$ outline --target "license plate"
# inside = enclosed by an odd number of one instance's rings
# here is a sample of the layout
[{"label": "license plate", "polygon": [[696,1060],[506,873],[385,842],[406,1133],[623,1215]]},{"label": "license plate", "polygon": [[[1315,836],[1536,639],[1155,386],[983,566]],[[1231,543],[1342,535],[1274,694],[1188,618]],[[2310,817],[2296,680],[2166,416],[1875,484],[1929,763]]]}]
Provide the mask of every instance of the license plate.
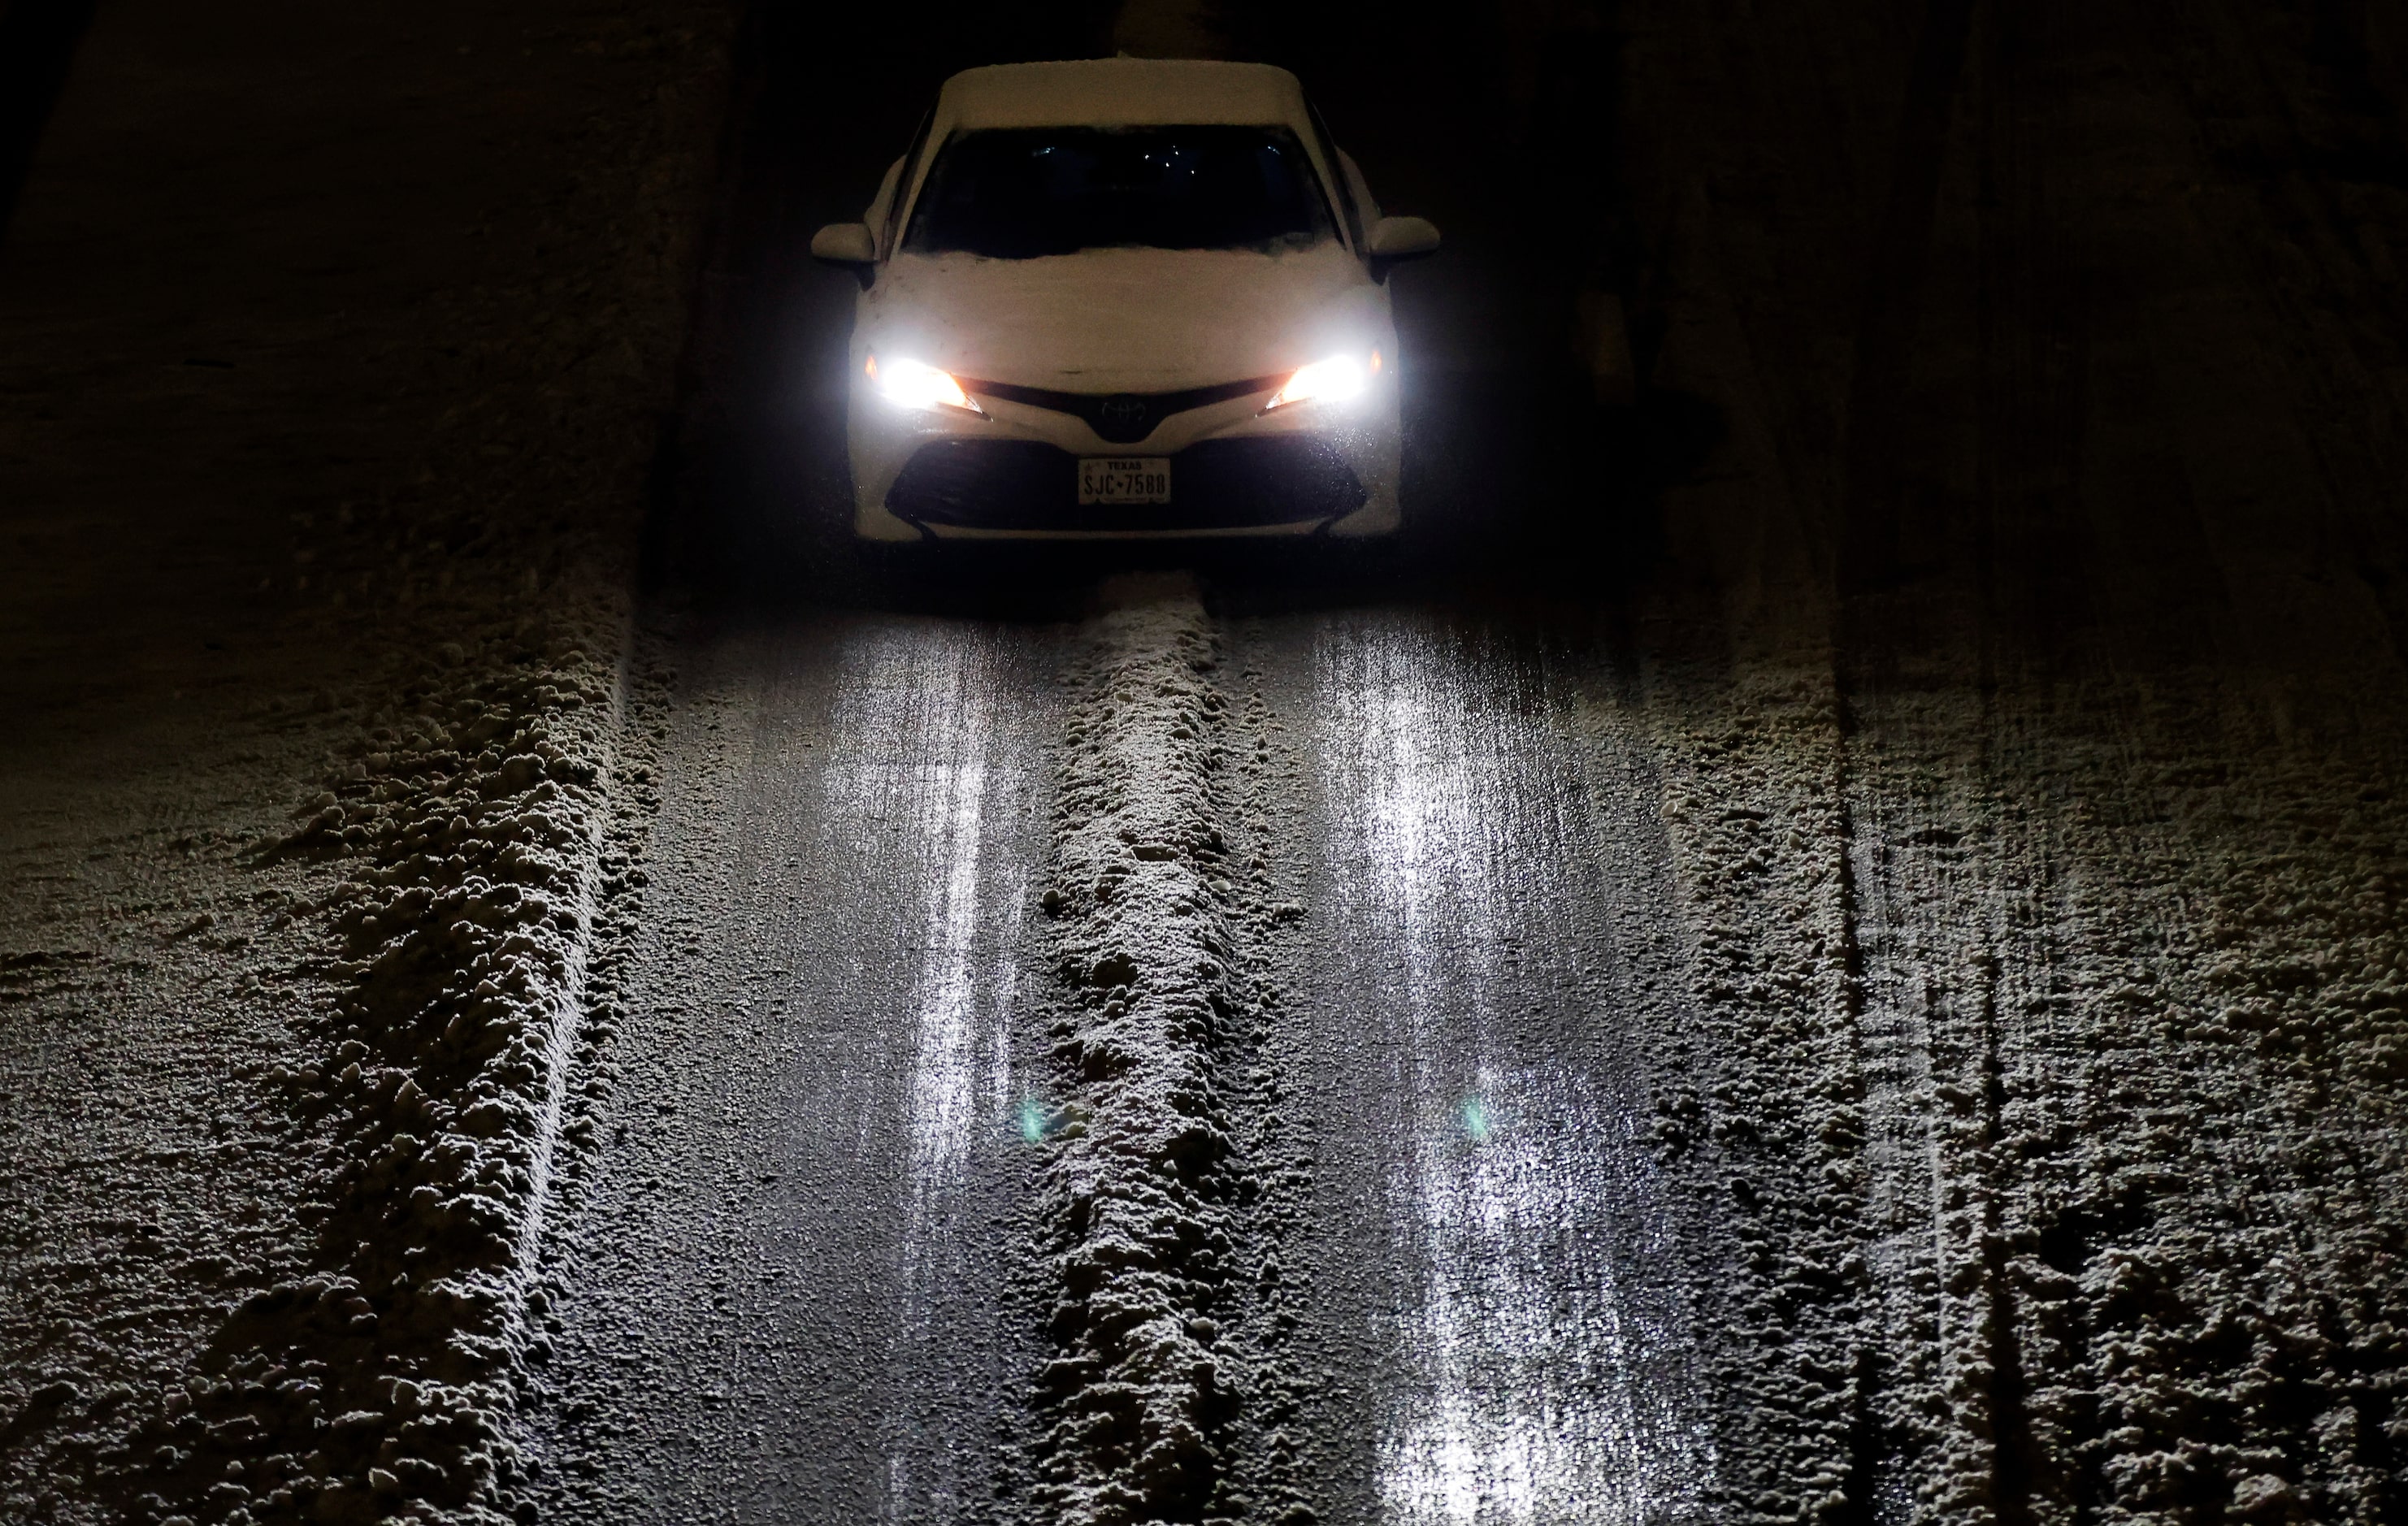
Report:
[{"label": "license plate", "polygon": [[1168,504],[1170,500],[1169,461],[1166,458],[1082,458],[1079,464],[1078,504],[1083,505]]}]

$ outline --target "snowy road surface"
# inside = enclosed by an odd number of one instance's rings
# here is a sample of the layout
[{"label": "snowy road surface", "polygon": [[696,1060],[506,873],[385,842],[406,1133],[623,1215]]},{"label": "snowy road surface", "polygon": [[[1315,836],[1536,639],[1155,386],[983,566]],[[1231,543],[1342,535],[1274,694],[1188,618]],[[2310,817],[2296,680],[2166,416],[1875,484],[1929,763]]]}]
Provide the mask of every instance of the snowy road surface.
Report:
[{"label": "snowy road surface", "polygon": [[[1235,932],[1246,1024],[1197,1044],[1241,1189],[1221,1260],[1245,1274],[1198,1305],[1248,1405],[1205,1419],[1212,1465],[1189,1483],[1221,1512],[1275,1494],[1340,1519],[1554,1521],[1694,1519],[1713,1462],[1692,1321],[1651,1137],[1649,1030],[1680,1020],[1680,956],[1661,920],[1672,870],[1623,667],[1613,652],[1418,616],[1249,620],[1211,654],[1210,819],[1213,870],[1202,881]],[[667,777],[597,1135],[607,1143],[556,1238],[543,1448],[558,1506],[584,1519],[980,1519],[1026,1487],[1044,1309],[1059,1299],[1037,1175],[1070,1080],[1048,1056],[1062,866],[1048,837],[1060,757],[1113,748],[1125,713],[1065,739],[1061,665],[1109,620],[1012,627],[824,615],[737,630],[682,652],[659,763]],[[1213,630],[1192,591],[1139,588],[1120,597]]]}]

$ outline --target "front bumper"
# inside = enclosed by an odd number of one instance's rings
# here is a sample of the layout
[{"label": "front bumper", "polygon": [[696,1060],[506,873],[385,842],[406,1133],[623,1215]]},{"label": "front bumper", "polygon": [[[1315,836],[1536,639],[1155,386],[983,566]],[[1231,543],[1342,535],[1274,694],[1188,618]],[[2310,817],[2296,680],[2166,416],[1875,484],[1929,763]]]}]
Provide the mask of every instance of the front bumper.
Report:
[{"label": "front bumper", "polygon": [[[1397,490],[1400,441],[1394,383],[1384,378],[1364,396],[1342,404],[1306,403],[1264,415],[1262,393],[1235,397],[1164,417],[1139,441],[1108,441],[1079,413],[1033,406],[972,389],[985,416],[952,409],[907,410],[857,385],[849,402],[848,433],[858,535],[878,541],[937,538],[1149,538],[1303,535],[1379,535],[1399,527]],[[1080,506],[1076,500],[1078,460],[1096,456],[1168,459],[1172,501],[1164,505]]]}]

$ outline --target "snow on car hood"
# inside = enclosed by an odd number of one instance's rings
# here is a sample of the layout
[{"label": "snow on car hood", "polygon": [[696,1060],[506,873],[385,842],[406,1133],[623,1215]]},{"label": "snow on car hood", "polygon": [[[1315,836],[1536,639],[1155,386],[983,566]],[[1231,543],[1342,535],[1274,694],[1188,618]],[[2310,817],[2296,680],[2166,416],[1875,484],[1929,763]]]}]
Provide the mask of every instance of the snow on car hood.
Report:
[{"label": "snow on car hood", "polygon": [[896,256],[860,300],[853,349],[856,367],[866,348],[889,357],[923,360],[964,377],[1082,392],[1163,391],[1271,375],[1332,354],[1393,345],[1384,291],[1368,280],[1361,264],[1334,240],[1306,250],[1282,252],[1105,249],[1020,261],[961,254]]}]

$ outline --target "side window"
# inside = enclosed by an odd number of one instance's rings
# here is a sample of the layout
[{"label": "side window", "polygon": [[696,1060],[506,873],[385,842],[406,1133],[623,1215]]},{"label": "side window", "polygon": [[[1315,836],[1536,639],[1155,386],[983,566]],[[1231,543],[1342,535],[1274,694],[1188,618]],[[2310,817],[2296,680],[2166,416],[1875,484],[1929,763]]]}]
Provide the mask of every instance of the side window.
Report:
[{"label": "side window", "polygon": [[1334,142],[1317,107],[1308,103],[1308,110],[1322,159],[1327,166],[1351,246],[1360,254],[1365,237],[1360,213],[1344,161]]},{"label": "side window", "polygon": [[905,201],[908,197],[918,171],[919,162],[925,150],[933,121],[933,107],[924,117],[901,163],[893,195],[886,211],[885,227],[881,233],[880,247],[890,257],[898,244]]}]

